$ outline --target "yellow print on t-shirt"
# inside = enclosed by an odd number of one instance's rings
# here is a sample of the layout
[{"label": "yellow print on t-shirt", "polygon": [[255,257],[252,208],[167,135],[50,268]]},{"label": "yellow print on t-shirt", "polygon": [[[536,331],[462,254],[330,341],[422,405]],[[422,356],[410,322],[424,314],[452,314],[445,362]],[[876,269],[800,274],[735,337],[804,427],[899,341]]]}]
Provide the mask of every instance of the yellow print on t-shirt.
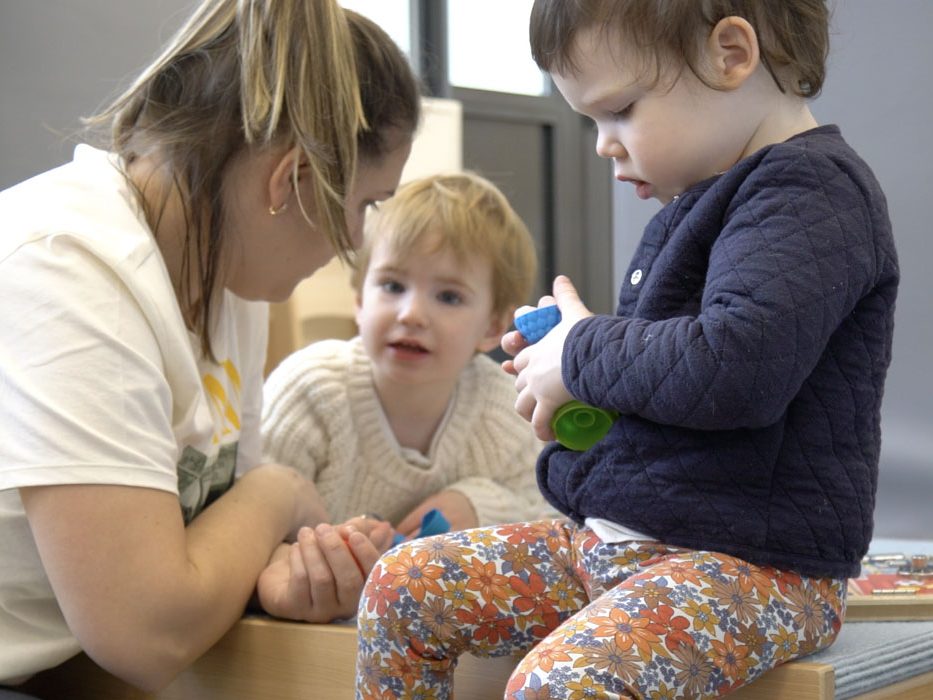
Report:
[{"label": "yellow print on t-shirt", "polygon": [[[230,360],[224,360],[219,366],[223,369],[226,381],[209,373],[202,378],[203,384],[210,401],[212,411],[215,417],[215,423],[219,428],[219,433],[215,431],[213,438],[214,445],[221,442],[223,437],[232,433],[239,434],[241,425],[238,411],[240,407],[241,393],[241,383],[240,376],[236,368]],[[230,392],[225,389],[224,384],[229,384]]]}]

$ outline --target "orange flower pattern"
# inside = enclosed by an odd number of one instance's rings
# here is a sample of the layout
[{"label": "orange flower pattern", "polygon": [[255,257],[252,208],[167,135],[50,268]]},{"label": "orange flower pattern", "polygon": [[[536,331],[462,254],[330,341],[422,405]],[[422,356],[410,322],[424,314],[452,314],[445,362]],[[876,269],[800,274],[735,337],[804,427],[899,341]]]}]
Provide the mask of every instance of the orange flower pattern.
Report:
[{"label": "orange flower pattern", "polygon": [[748,683],[775,666],[831,645],[841,627],[845,608],[845,580],[804,578],[797,573],[759,566],[721,553],[691,551],[651,542],[602,543],[589,529],[562,519],[468,530],[406,542],[387,552],[372,570],[359,606],[358,700],[393,698],[443,699],[453,697],[452,677],[457,655],[468,652],[481,656],[524,655],[508,683],[505,700],[652,698],[716,698]]}]

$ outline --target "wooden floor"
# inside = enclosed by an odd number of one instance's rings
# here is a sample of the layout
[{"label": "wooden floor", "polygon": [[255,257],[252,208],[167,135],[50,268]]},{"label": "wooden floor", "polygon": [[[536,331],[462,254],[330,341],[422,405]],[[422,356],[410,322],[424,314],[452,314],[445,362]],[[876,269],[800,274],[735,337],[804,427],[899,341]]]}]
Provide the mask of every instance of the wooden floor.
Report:
[{"label": "wooden floor", "polygon": [[[356,632],[352,626],[301,624],[246,617],[215,646],[159,694],[146,694],[125,684],[103,671],[82,655],[32,680],[23,690],[46,700],[338,700],[353,699],[353,690]],[[799,661],[778,668],[766,674],[752,685],[729,696],[738,700],[834,700],[833,667],[823,664]],[[463,656],[455,674],[456,700],[494,700],[503,696],[503,688],[516,661],[510,658],[486,659]],[[895,685],[860,696],[857,700],[931,700],[933,696],[933,673],[928,673]]]}]

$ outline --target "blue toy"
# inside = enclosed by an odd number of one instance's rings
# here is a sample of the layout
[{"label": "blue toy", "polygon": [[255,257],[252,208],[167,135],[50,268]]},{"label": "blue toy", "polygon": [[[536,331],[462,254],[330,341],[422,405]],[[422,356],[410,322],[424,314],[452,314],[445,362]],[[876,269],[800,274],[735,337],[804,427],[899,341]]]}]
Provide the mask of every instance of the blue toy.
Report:
[{"label": "blue toy", "polygon": [[[590,406],[575,400],[565,404],[558,409],[552,419],[551,427],[558,442],[569,449],[577,451],[586,451],[604,437],[617,417],[619,413]],[[516,318],[514,322],[517,329],[529,344],[533,344],[545,336],[549,330],[558,324],[562,318],[559,309],[555,304],[535,309]]]},{"label": "blue toy", "polygon": [[[418,537],[423,537],[446,533],[450,528],[450,524],[439,510],[433,508],[423,516]],[[404,541],[404,535],[397,533],[393,539],[393,545],[396,545]]]},{"label": "blue toy", "polygon": [[514,322],[517,329],[529,344],[534,344],[544,337],[549,331],[561,321],[561,314],[559,308],[555,305],[541,307],[517,317]]}]

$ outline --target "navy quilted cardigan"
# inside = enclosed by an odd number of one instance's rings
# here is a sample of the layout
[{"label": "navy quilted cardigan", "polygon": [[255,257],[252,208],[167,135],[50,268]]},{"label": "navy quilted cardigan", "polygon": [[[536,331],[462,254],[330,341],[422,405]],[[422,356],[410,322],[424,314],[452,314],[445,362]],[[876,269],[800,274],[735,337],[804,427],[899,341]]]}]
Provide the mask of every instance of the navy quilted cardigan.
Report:
[{"label": "navy quilted cardigan", "polygon": [[836,126],[820,127],[759,151],[718,176],[695,185],[661,210],[647,226],[621,290],[617,315],[586,318],[573,327],[563,350],[563,379],[570,392],[581,401],[622,412],[607,437],[582,454],[549,444],[538,461],[538,481],[549,502],[574,519],[606,518],[676,546],[729,553],[752,562],[792,570],[805,575],[841,578],[856,575],[871,537],[880,443],[880,405],[891,352],[894,307],[899,274],[885,198],[871,170],[843,140]]}]

